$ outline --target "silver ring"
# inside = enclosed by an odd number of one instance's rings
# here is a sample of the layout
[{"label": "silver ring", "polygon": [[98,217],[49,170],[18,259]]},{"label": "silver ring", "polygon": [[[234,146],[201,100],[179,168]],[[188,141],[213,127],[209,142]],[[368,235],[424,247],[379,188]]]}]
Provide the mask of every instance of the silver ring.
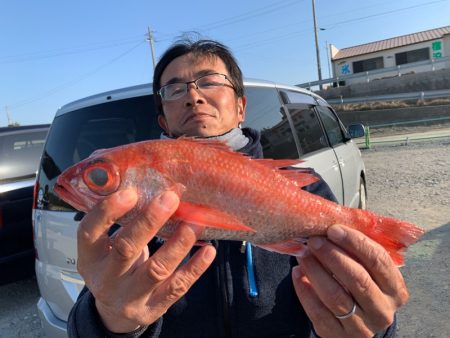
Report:
[{"label": "silver ring", "polygon": [[353,302],[353,306],[350,312],[346,314],[342,315],[335,315],[336,318],[340,320],[346,319],[354,315],[356,311],[356,304],[354,300]]}]

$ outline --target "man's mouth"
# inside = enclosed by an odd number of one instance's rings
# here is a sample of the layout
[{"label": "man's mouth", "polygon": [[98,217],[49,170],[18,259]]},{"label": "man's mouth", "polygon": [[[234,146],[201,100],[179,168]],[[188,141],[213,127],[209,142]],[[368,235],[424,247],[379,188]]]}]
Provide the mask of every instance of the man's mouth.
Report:
[{"label": "man's mouth", "polygon": [[210,118],[215,117],[211,114],[210,114],[202,112],[192,112],[187,115],[183,122],[185,124],[191,121],[200,120],[204,119],[205,118]]}]

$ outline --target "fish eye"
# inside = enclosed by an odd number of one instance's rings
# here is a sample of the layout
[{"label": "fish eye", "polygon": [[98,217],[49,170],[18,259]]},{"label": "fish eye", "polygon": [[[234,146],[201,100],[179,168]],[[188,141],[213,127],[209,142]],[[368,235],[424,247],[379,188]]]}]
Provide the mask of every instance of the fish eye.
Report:
[{"label": "fish eye", "polygon": [[83,179],[88,188],[92,191],[100,195],[106,196],[114,192],[119,188],[120,182],[120,176],[119,171],[116,166],[110,163],[106,162],[94,162],[89,165],[85,170],[83,174]]},{"label": "fish eye", "polygon": [[94,168],[94,169],[88,172],[89,177],[90,181],[91,181],[98,186],[104,186],[108,181],[108,174],[105,169],[101,168]]}]

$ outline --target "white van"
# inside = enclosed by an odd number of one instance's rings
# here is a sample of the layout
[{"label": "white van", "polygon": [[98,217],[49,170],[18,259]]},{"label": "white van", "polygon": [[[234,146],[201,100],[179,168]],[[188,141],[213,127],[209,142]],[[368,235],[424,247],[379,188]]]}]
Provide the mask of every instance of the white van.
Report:
[{"label": "white van", "polygon": [[[53,187],[59,174],[73,164],[87,157],[95,150],[143,140],[159,138],[162,131],[158,125],[153,100],[151,85],[141,85],[100,94],[67,104],[57,111],[45,145],[36,183],[33,215],[35,244],[37,253],[36,262],[36,273],[41,296],[38,302],[38,309],[47,337],[65,337],[68,314],[84,284],[76,269],[77,252],[76,232],[80,216],[78,212],[54,194]],[[247,101],[246,125],[260,131],[265,158],[306,159],[301,165],[314,168],[329,185],[340,203],[352,207],[366,207],[365,168],[359,150],[331,107],[320,97],[304,89],[262,81],[246,80],[244,84]],[[359,125],[351,127],[359,137],[364,134],[363,127]]]}]

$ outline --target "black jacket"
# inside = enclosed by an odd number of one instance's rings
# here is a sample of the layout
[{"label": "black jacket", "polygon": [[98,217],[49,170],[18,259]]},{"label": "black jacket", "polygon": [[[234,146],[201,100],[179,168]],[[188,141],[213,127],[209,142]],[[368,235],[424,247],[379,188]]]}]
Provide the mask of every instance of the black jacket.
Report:
[{"label": "black jacket", "polygon": [[[258,296],[254,297],[250,296],[248,269],[250,268],[242,242],[230,241],[212,241],[217,250],[217,257],[210,267],[182,298],[173,305],[164,316],[151,326],[123,335],[113,335],[104,328],[96,311],[92,294],[85,288],[80,295],[69,316],[68,331],[70,337],[169,337],[173,338],[190,337],[225,337],[281,337],[315,337],[311,323],[305,313],[295,293],[291,277],[291,270],[297,263],[294,257],[267,251],[256,247],[252,247],[253,266]],[[250,142],[240,151],[256,158],[263,156],[258,132],[248,129],[243,129]],[[321,180],[304,188],[310,192],[335,201],[335,198],[325,181]],[[393,325],[387,332],[378,337],[393,337],[395,329]],[[149,251],[154,252],[161,244],[157,241],[152,241]]]}]

